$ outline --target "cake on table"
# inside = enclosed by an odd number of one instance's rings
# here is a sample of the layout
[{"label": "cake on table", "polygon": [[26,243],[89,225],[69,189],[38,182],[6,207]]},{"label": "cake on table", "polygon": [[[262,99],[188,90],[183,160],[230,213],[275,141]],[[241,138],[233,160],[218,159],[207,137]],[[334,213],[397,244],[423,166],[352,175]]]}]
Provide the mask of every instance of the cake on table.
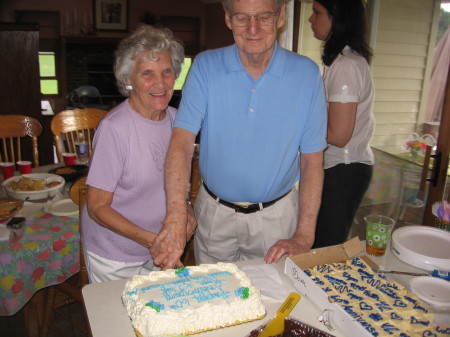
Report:
[{"label": "cake on table", "polygon": [[304,270],[307,275],[328,295],[328,299],[343,308],[354,320],[358,322],[373,336],[392,336],[405,337],[428,336],[432,337],[443,336],[450,336],[450,327],[438,327],[433,325],[434,315],[416,295],[409,293],[405,287],[395,282],[388,282],[383,274],[375,273],[364,259],[357,257],[342,263],[327,264]]},{"label": "cake on table", "polygon": [[122,297],[123,303],[137,335],[145,337],[180,335],[187,335],[237,324],[263,318],[266,313],[259,290],[253,286],[249,278],[233,263],[217,263],[152,272],[147,275],[138,275],[127,281]]}]

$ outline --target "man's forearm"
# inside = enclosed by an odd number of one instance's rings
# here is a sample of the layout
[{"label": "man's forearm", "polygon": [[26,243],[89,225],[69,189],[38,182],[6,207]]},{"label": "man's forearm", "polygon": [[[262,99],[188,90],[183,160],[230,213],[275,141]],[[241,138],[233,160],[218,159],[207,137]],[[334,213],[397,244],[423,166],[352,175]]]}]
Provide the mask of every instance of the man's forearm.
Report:
[{"label": "man's forearm", "polygon": [[166,203],[167,211],[170,212],[174,210],[185,210],[186,204],[186,195],[188,183],[190,175],[191,165],[191,160],[194,148],[194,144],[195,136],[192,134],[184,130],[175,128],[173,134],[167,154],[165,165],[165,183]]},{"label": "man's forearm", "polygon": [[312,246],[314,242],[316,224],[318,212],[320,207],[324,176],[323,165],[323,152],[303,155],[300,165],[301,169],[301,178],[299,188],[299,215],[297,231],[295,236],[300,239],[306,241],[305,244]]}]

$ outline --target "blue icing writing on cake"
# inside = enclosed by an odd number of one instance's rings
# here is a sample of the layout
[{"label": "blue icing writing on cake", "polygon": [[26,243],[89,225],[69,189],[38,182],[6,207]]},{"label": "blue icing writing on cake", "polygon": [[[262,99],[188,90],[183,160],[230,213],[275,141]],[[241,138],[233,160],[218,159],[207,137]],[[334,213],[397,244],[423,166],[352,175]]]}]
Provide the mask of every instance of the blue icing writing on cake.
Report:
[{"label": "blue icing writing on cake", "polygon": [[339,306],[357,322],[361,324],[371,335],[380,337],[389,336],[401,337],[450,336],[450,327],[433,327],[434,316],[420,300],[417,296],[408,292],[406,288],[396,282],[388,282],[384,275],[375,273],[362,258],[357,257],[345,262],[318,266],[305,270],[306,274],[313,280],[315,284],[327,293],[329,301]]},{"label": "blue icing writing on cake", "polygon": [[265,308],[262,303],[259,290],[252,285],[250,279],[236,265],[229,263],[219,263],[180,268],[176,270],[156,271],[146,275],[138,275],[127,281],[122,298],[127,313],[138,336],[147,337],[170,335],[191,334],[237,324],[265,317]]}]

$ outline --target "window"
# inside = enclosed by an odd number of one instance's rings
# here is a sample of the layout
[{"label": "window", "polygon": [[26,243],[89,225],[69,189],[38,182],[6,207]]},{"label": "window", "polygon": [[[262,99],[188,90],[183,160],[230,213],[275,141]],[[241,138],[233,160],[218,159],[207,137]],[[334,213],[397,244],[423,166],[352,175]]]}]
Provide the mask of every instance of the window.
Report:
[{"label": "window", "polygon": [[41,94],[46,95],[56,95],[59,93],[58,86],[58,80],[56,76],[56,67],[55,52],[39,52],[39,57],[40,79],[40,88]]},{"label": "window", "polygon": [[184,63],[183,63],[181,72],[178,78],[175,83],[174,90],[181,90],[183,86],[186,79],[187,75],[192,63],[192,59],[191,57],[187,57],[184,59]]}]

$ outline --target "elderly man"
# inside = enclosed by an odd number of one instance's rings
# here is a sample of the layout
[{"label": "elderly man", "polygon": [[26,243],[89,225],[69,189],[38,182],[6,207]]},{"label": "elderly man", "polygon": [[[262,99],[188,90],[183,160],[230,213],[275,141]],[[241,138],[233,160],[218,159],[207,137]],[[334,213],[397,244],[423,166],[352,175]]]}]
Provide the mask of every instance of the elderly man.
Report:
[{"label": "elderly man", "polygon": [[[185,196],[196,134],[201,130],[200,153],[200,170],[203,182],[194,206],[198,224],[195,237],[195,255],[197,263],[214,263],[220,261],[236,261],[264,256],[265,263],[276,263],[284,254],[291,255],[309,251],[314,241],[315,229],[323,182],[323,151],[326,146],[326,106],[322,81],[318,68],[311,60],[281,48],[276,42],[277,32],[285,22],[285,0],[224,0],[225,22],[232,31],[235,42],[232,46],[204,52],[196,57],[185,85],[166,159],[165,180],[167,212],[160,232],[151,248],[155,263],[164,269],[173,268],[183,251],[186,238],[194,230],[187,225],[187,206]],[[299,189],[294,188],[299,180]]]}]

